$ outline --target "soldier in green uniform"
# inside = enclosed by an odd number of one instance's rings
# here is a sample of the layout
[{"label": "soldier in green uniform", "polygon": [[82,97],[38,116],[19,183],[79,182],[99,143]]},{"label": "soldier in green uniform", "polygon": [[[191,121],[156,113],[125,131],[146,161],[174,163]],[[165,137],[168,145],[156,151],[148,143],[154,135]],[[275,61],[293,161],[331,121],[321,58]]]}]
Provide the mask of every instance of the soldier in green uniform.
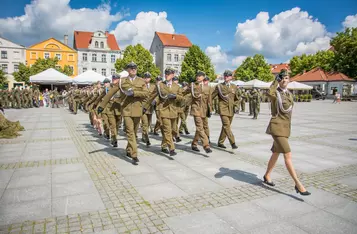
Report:
[{"label": "soldier in green uniform", "polygon": [[25,108],[29,108],[29,102],[28,95],[29,95],[28,91],[28,87],[26,85],[22,90],[22,97],[23,101],[22,101],[24,109]]},{"label": "soldier in green uniform", "polygon": [[17,109],[21,109],[21,91],[19,86],[17,86],[14,91],[14,95],[16,104],[16,107]]},{"label": "soldier in green uniform", "polygon": [[[154,133],[152,134],[157,135],[159,135],[158,131],[161,130],[161,120],[160,118],[158,108],[157,110],[159,98],[157,97],[153,102],[153,103],[155,106],[156,123],[154,127]],[[162,83],[162,78],[158,76],[156,79],[156,85],[158,85],[161,81]]]},{"label": "soldier in green uniform", "polygon": [[241,111],[244,112],[245,112],[245,107],[247,99],[247,95],[245,89],[243,89],[241,95],[242,100],[241,101]]},{"label": "soldier in green uniform", "polygon": [[[184,119],[184,103],[185,99],[183,98],[180,100],[176,100],[177,117],[177,118],[173,127],[172,130],[173,141],[177,142],[181,142],[182,141],[179,134],[179,126],[180,119]],[[172,80],[172,82],[176,84],[181,87],[179,83],[179,80],[177,76],[174,76]],[[182,89],[182,94],[184,97],[184,89]],[[183,124],[186,125],[186,123]]]},{"label": "soldier in green uniform", "polygon": [[247,94],[249,106],[249,116],[252,116],[253,114],[253,98],[252,93],[253,95],[254,88],[252,88],[252,90],[247,91]]},{"label": "soldier in green uniform", "polygon": [[59,94],[56,86],[53,91],[50,92],[51,101],[52,105],[52,108],[56,107],[55,106],[55,104],[58,109],[59,107],[58,102],[58,98]]},{"label": "soldier in green uniform", "polygon": [[[107,105],[101,114],[101,119],[103,120],[103,124],[104,136],[106,139],[110,139],[110,129],[109,116],[112,115],[110,108],[112,103],[110,100]],[[111,81],[107,78],[105,78],[103,82],[104,86],[104,89],[102,93],[100,101],[108,92],[109,92],[111,84],[110,83]],[[112,134],[113,136],[113,133]]]},{"label": "soldier in green uniform", "polygon": [[[161,121],[162,127],[162,132],[163,136],[161,146],[161,151],[165,153],[169,153],[170,156],[174,156],[178,153],[175,152],[175,146],[173,140],[172,132],[175,125],[178,115],[176,103],[179,101],[183,100],[182,89],[181,87],[172,81],[175,73],[175,70],[171,68],[165,68],[165,81],[158,84],[150,95],[149,99],[144,108],[148,109],[152,101],[157,97],[159,97],[159,100],[157,104],[157,109],[159,112],[159,117]],[[169,147],[169,150],[166,148]]]},{"label": "soldier in green uniform", "polygon": [[311,193],[307,191],[297,177],[296,172],[293,166],[291,159],[291,150],[288,141],[291,131],[291,120],[293,105],[293,98],[292,94],[288,91],[287,86],[290,81],[290,78],[287,71],[284,68],[276,77],[271,86],[268,94],[271,100],[271,112],[272,116],[269,124],[267,128],[266,133],[271,135],[274,141],[272,148],[271,147],[272,155],[268,164],[267,170],[263,178],[264,179],[264,183],[271,186],[275,185],[271,180],[271,173],[278,159],[280,152],[284,155],[285,164],[291,176],[295,183],[295,188],[296,192],[302,195],[310,195]]},{"label": "soldier in green uniform", "polygon": [[[185,131],[185,134],[188,135],[190,134],[187,127],[187,121],[186,121],[189,114],[190,108],[192,101],[191,93],[187,82],[183,82],[182,87],[183,88],[184,100],[182,103],[182,106],[181,106],[183,110],[180,114],[181,124],[180,122],[179,133],[183,135],[183,131]],[[186,92],[187,89],[190,92]]]},{"label": "soldier in green uniform", "polygon": [[209,118],[211,117],[212,109],[212,96],[214,89],[214,88],[209,85],[209,77],[206,76],[203,81],[203,92],[208,92],[206,91],[207,89],[210,94],[209,96],[210,98],[208,101],[207,114],[205,118],[203,118],[203,127],[206,134],[208,138],[209,142],[209,144],[211,143],[210,140],[210,132],[209,128],[208,119]]},{"label": "soldier in green uniform", "polygon": [[148,92],[146,85],[143,79],[137,76],[137,65],[132,62],[126,66],[129,76],[119,80],[118,85],[114,86],[103,99],[98,108],[98,113],[102,112],[107,104],[115,93],[120,90],[121,100],[121,104],[122,114],[124,118],[125,129],[128,142],[126,149],[127,153],[127,156],[133,158],[133,164],[137,165],[139,161],[137,155],[138,154],[136,136],[137,131],[140,124],[141,117],[143,113],[143,107],[142,102],[147,98]]},{"label": "soldier in green uniform", "polygon": [[72,95],[72,99],[73,113],[76,114],[77,114],[78,109],[79,105],[80,97],[80,90],[79,90],[77,85],[75,85]]},{"label": "soldier in green uniform", "polygon": [[241,102],[242,100],[242,91],[239,86],[240,85],[237,85],[237,89],[236,93],[237,92],[236,94],[238,98],[238,99],[235,103],[234,107],[235,113],[239,114]]},{"label": "soldier in green uniform", "polygon": [[[118,146],[117,142],[118,128],[120,123],[121,113],[121,106],[120,101],[121,103],[120,96],[120,90],[118,90],[110,100],[107,105],[106,107],[107,111],[106,112],[108,116],[108,120],[110,128],[111,136],[112,140],[111,143],[113,147],[117,147]],[[116,74],[115,73],[112,77],[112,86],[109,88],[107,93],[109,92],[111,88],[117,86],[120,78],[120,76]]]},{"label": "soldier in green uniform", "polygon": [[257,88],[254,88],[251,93],[252,104],[253,118],[253,119],[257,119],[259,113],[260,107],[260,97],[261,99],[259,92]]},{"label": "soldier in green uniform", "polygon": [[[142,121],[142,141],[148,146],[150,146],[151,145],[149,137],[149,126],[151,126],[152,119],[152,115],[154,111],[155,107],[155,102],[154,102],[150,104],[152,105],[148,105],[148,109],[143,113],[141,121]],[[144,75],[144,80],[149,94],[146,99],[143,103],[146,104],[150,94],[154,91],[155,87],[156,86],[150,83],[151,79],[151,74],[148,72],[147,71]]]},{"label": "soldier in green uniform", "polygon": [[200,139],[203,145],[204,150],[208,153],[211,153],[212,151],[209,144],[209,139],[205,131],[204,126],[204,122],[207,117],[207,113],[210,111],[209,103],[211,99],[211,95],[210,89],[205,88],[203,83],[205,76],[204,72],[200,71],[196,73],[196,82],[191,84],[191,88],[190,90],[192,98],[191,111],[191,116],[193,116],[196,128],[195,135],[191,146],[193,151],[200,151],[197,146],[198,144],[198,140]]},{"label": "soldier in green uniform", "polygon": [[237,86],[232,84],[231,85],[232,76],[232,72],[227,69],[224,73],[224,78],[225,82],[217,85],[212,95],[214,99],[217,95],[219,99],[218,105],[219,111],[222,123],[222,127],[220,135],[218,142],[218,147],[223,148],[227,148],[224,144],[225,139],[228,137],[230,143],[233,149],[237,149],[234,136],[231,130],[231,124],[233,119],[234,113],[234,104],[238,99],[236,94]]}]

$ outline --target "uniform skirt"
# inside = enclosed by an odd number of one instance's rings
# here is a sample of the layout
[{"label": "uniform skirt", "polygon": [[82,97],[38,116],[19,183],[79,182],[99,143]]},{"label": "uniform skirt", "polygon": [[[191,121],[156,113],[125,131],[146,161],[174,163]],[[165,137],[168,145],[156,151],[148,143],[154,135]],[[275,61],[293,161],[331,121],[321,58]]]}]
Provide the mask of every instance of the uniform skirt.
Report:
[{"label": "uniform skirt", "polygon": [[287,153],[291,152],[290,146],[288,141],[288,137],[282,137],[272,136],[274,140],[273,147],[272,145],[271,151],[274,153]]}]

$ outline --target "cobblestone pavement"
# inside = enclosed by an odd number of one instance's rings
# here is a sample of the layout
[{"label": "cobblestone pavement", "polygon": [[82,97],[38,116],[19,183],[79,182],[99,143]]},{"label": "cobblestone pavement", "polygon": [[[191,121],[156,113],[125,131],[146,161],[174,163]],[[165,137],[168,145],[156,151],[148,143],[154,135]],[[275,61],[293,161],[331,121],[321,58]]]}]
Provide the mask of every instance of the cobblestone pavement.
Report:
[{"label": "cobblestone pavement", "polygon": [[274,233],[356,233],[357,227],[357,103],[343,103],[334,105],[326,101],[309,103],[297,103],[293,114],[292,135],[290,139],[295,167],[302,182],[313,194],[307,198],[295,195],[292,181],[285,168],[282,156],[272,174],[277,187],[265,187],[261,182],[270,154],[272,138],[264,133],[269,119],[269,110],[267,104],[262,104],[259,120],[252,120],[245,112],[235,116],[232,128],[240,149],[231,151],[227,141],[227,151],[216,147],[221,125],[219,116],[215,115],[210,119],[211,139],[214,152],[208,156],[204,153],[194,153],[189,149],[195,127],[190,116],[188,121],[191,134],[182,136],[183,141],[177,144],[178,155],[172,158],[159,152],[161,137],[152,136],[152,146],[148,148],[139,142],[140,166],[133,166],[125,156],[125,136],[121,133],[118,149],[111,148],[108,141],[100,137],[88,123],[88,116],[81,112],[77,115],[70,114],[67,110],[46,108],[26,110],[7,110],[7,116],[13,120],[19,120],[27,130],[17,139],[0,140],[0,233]]}]

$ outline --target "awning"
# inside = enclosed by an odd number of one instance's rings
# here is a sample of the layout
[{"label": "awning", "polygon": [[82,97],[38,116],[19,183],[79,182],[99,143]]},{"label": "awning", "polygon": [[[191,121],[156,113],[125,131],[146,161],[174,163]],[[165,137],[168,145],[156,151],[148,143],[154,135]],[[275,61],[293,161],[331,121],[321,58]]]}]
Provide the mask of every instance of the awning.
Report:
[{"label": "awning", "polygon": [[269,89],[270,85],[270,84],[257,79],[255,79],[244,83],[243,85],[240,85],[244,88],[256,88],[265,89]]},{"label": "awning", "polygon": [[98,81],[103,82],[106,77],[98,73],[91,70],[87,70],[87,71],[77,76],[73,79],[73,82],[77,84],[92,84],[98,82]]},{"label": "awning", "polygon": [[60,72],[55,69],[51,68],[50,68],[46,70],[30,77],[30,82],[34,83],[45,84],[65,84],[70,83],[74,80],[73,79],[66,75]]}]

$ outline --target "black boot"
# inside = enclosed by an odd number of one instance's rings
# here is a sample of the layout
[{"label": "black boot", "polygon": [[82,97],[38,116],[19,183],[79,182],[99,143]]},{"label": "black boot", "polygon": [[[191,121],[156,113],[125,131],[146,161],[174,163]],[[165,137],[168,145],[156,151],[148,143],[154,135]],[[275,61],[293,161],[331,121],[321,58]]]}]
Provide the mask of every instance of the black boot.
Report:
[{"label": "black boot", "polygon": [[218,143],[218,147],[221,148],[226,149],[226,146],[223,144]]},{"label": "black boot", "polygon": [[138,165],[139,159],[136,157],[131,160],[133,160],[132,163],[134,165]]},{"label": "black boot", "polygon": [[170,154],[169,152],[170,156],[174,156],[178,154],[174,151],[176,150],[170,150]]},{"label": "black boot", "polygon": [[177,137],[175,138],[176,142],[181,142],[182,141],[180,137]]},{"label": "black boot", "polygon": [[112,142],[112,146],[116,148],[117,146],[118,148],[117,140],[116,140]]},{"label": "black boot", "polygon": [[164,148],[163,149],[162,147],[161,152],[168,154],[170,153],[168,149]]},{"label": "black boot", "polygon": [[200,152],[200,151],[197,146],[193,146],[191,147],[193,151]]},{"label": "black boot", "polygon": [[238,149],[238,145],[237,147],[235,143],[234,143],[230,146],[232,146],[232,149]]}]

